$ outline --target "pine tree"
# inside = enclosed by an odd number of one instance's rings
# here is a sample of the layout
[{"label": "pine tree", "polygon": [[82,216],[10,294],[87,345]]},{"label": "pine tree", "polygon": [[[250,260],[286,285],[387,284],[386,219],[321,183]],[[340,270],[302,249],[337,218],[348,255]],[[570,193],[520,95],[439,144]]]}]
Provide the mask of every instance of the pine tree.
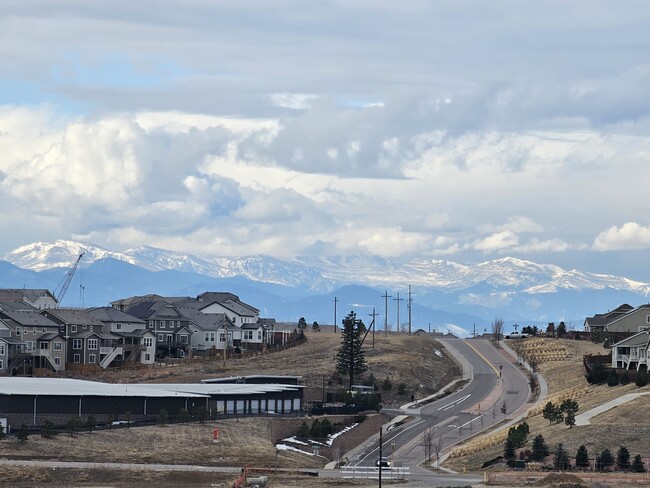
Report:
[{"label": "pine tree", "polygon": [[543,461],[549,454],[549,450],[541,433],[534,438],[532,446],[532,459],[535,461]]},{"label": "pine tree", "polygon": [[336,371],[340,374],[349,376],[349,391],[351,391],[355,375],[364,373],[367,369],[365,354],[362,348],[361,341],[361,320],[356,319],[356,314],[351,311],[343,321],[343,326],[341,329],[342,336],[341,343],[337,356]]},{"label": "pine tree", "polygon": [[621,470],[626,470],[630,468],[630,454],[628,450],[625,446],[621,446],[618,451],[616,461],[617,467]]},{"label": "pine tree", "polygon": [[633,472],[640,473],[645,472],[645,468],[641,457],[638,453],[634,458],[633,462],[631,467]]},{"label": "pine tree", "polygon": [[20,441],[22,443],[26,442],[29,436],[30,436],[30,433],[27,429],[26,425],[22,424],[20,428],[16,433],[16,439],[17,437]]},{"label": "pine tree", "polygon": [[564,421],[565,419],[565,424],[569,426],[569,428],[572,428],[575,424],[575,416],[574,412],[570,410],[570,411],[567,412]]},{"label": "pine tree", "polygon": [[507,461],[514,460],[515,458],[515,447],[513,442],[511,438],[509,437],[508,437],[505,444],[504,451],[504,457]]},{"label": "pine tree", "polygon": [[553,403],[549,401],[550,402],[547,402],[543,409],[542,414],[543,414],[543,418],[549,421],[549,424],[552,424],[555,419],[555,407]]},{"label": "pine tree", "polygon": [[600,463],[601,469],[604,469],[613,466],[615,462],[615,460],[610,450],[606,448],[607,449],[604,449],[600,455]]},{"label": "pine tree", "polygon": [[300,439],[304,439],[308,438],[310,431],[310,430],[305,421],[302,421],[297,433],[297,437]]},{"label": "pine tree", "polygon": [[646,370],[639,370],[637,373],[635,381],[636,386],[641,387],[645,387],[648,383],[648,374]]},{"label": "pine tree", "polygon": [[569,466],[569,461],[568,456],[565,449],[563,448],[563,444],[559,443],[556,448],[554,455],[553,466],[555,470],[567,470]]},{"label": "pine tree", "polygon": [[589,467],[589,458],[587,449],[585,445],[581,445],[578,449],[575,458],[575,465],[581,468],[585,468]]}]

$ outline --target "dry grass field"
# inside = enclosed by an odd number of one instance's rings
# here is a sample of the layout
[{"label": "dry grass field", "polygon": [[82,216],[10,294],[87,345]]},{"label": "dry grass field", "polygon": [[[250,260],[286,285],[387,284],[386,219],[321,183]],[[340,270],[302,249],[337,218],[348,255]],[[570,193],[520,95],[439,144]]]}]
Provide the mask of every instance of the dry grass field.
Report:
[{"label": "dry grass field", "polygon": [[[76,434],[75,438],[63,433],[49,440],[33,434],[23,445],[13,437],[0,442],[1,458],[128,463],[159,463],[222,466],[255,466],[264,468],[275,467],[277,450],[272,442],[271,420],[266,418],[242,418],[217,421],[221,436],[221,444],[212,444],[213,423],[124,428]],[[275,353],[237,360],[227,360],[225,367],[222,360],[162,368],[109,372],[102,373],[102,380],[117,382],[191,382],[210,377],[249,374],[301,375],[309,391],[306,395],[321,399],[323,382],[332,378],[340,337],[331,332],[309,333],[307,343]],[[436,354],[442,347],[430,338],[422,337],[375,334],[375,349],[371,349],[370,335],[365,345],[370,372],[381,382],[388,376],[395,387],[389,392],[381,392],[386,403],[405,403],[414,391],[418,397],[432,393],[449,380],[453,364],[447,356]],[[43,482],[55,487],[58,475],[49,470],[25,470],[25,479],[15,473],[0,480],[0,484],[35,486]],[[277,466],[281,468],[323,467],[327,459],[289,451],[278,451]],[[274,486],[342,486],[333,480],[312,481],[306,485],[304,478],[298,477],[295,485],[288,479]],[[74,472],[81,486],[97,486],[95,474],[80,470]],[[126,475],[126,480],[119,477],[110,486],[142,486]],[[395,392],[400,381],[408,385],[408,393],[401,397]],[[195,486],[219,486],[216,475],[209,484]],[[340,388],[335,380],[327,389]],[[174,486],[174,480],[161,484]],[[153,481],[157,475],[149,473]],[[231,484],[233,477],[226,477]]]},{"label": "dry grass field", "polygon": [[[572,457],[581,444],[585,444],[591,457],[608,447],[614,454],[621,445],[625,445],[633,455],[650,456],[650,417],[641,413],[644,402],[648,402],[648,397],[638,399],[623,406],[615,408],[592,419],[592,425],[569,428],[563,424],[550,425],[541,415],[543,404],[550,400],[556,403],[567,397],[573,398],[579,402],[579,414],[627,393],[633,392],[648,391],[650,387],[638,388],[632,384],[624,386],[610,387],[603,385],[590,385],[586,382],[582,358],[584,354],[602,354],[604,350],[601,345],[596,345],[589,342],[552,339],[528,339],[537,342],[536,347],[545,348],[549,351],[559,351],[540,363],[539,370],[548,383],[549,395],[540,407],[532,410],[526,420],[530,427],[528,449],[534,436],[542,433],[551,451],[560,441]],[[486,447],[469,455],[450,459],[447,466],[453,469],[477,470],[486,461],[503,454],[505,432],[492,437],[500,442],[486,442],[486,438],[474,441],[475,447],[479,444]]]}]

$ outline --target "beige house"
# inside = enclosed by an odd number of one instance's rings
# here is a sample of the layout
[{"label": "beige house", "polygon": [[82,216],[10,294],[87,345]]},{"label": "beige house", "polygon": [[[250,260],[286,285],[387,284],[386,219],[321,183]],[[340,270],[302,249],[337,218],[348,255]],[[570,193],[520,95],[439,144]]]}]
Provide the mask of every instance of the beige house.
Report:
[{"label": "beige house", "polygon": [[648,369],[648,362],[650,342],[650,331],[646,329],[623,340],[617,343],[612,346],[612,367],[621,369],[636,370]]}]

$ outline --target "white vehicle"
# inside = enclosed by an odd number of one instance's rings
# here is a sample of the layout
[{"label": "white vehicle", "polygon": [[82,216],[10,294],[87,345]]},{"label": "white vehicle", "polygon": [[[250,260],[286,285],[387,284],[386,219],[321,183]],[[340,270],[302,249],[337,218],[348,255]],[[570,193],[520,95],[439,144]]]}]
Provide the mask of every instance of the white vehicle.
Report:
[{"label": "white vehicle", "polygon": [[521,333],[517,331],[513,331],[505,336],[506,339],[512,339],[527,338],[528,336],[529,335],[525,333]]}]

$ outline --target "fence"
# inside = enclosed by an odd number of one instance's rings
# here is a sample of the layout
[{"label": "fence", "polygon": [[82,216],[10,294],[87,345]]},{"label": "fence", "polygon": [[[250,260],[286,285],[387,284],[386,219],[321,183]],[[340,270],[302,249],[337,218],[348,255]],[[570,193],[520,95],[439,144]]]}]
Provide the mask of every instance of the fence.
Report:
[{"label": "fence", "polygon": [[[341,469],[341,477],[345,479],[379,479],[379,467],[351,466],[346,466]],[[410,475],[410,467],[386,467],[382,469],[382,480],[406,480]]]}]

